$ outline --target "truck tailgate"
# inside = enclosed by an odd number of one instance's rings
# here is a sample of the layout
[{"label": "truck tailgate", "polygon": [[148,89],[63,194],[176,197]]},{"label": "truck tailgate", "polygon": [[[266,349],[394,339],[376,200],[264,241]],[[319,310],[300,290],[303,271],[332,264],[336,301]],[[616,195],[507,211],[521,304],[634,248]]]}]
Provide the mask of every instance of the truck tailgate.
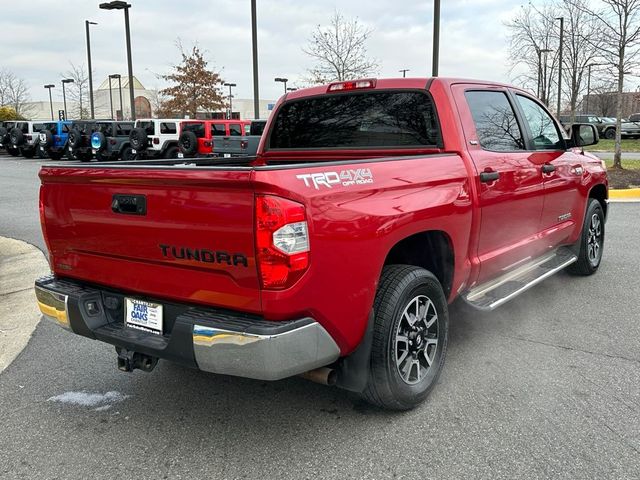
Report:
[{"label": "truck tailgate", "polygon": [[255,256],[254,233],[254,197],[251,168],[123,168],[106,166],[102,168],[57,167],[43,167],[40,173],[42,183],[40,197],[43,232],[49,248],[52,269],[56,275],[79,279],[146,296],[192,302],[255,313],[260,313],[260,293]]}]

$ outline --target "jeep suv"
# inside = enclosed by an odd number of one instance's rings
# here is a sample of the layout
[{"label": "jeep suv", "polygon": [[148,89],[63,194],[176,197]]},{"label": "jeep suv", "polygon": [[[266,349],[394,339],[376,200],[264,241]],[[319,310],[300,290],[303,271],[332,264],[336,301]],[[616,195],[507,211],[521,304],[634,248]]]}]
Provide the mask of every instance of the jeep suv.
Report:
[{"label": "jeep suv", "polygon": [[178,141],[179,151],[178,158],[185,158],[204,157],[212,155],[214,141],[214,137],[224,138],[226,136],[235,136],[239,137],[243,136],[250,123],[249,121],[239,120],[191,120],[181,122],[181,134]]},{"label": "jeep suv", "polygon": [[104,125],[113,123],[112,120],[77,120],[72,122],[72,127],[68,139],[68,153],[71,158],[85,162],[89,161],[93,158],[93,154],[91,142],[91,137],[93,133],[105,128]]},{"label": "jeep suv", "polygon": [[130,144],[132,148],[132,153],[136,159],[155,158],[178,158],[179,149],[178,146],[180,119],[142,119],[135,122],[135,128],[131,131],[130,138]]},{"label": "jeep suv", "polygon": [[132,160],[135,158],[130,145],[129,137],[134,125],[134,122],[116,121],[109,122],[100,122],[96,124],[97,128],[91,136],[91,143],[92,153],[98,161],[116,160],[120,158],[124,160]]},{"label": "jeep suv", "polygon": [[33,158],[38,151],[37,147],[39,138],[39,133],[44,127],[43,122],[19,121],[14,125],[16,126],[9,131],[9,140],[8,144],[13,151],[18,150],[20,154],[26,158]]},{"label": "jeep suv", "polygon": [[0,128],[0,147],[6,150],[10,155],[14,156],[18,156],[20,153],[19,149],[12,147],[10,143],[9,134],[18,122],[14,121],[5,121]]},{"label": "jeep suv", "polygon": [[71,121],[56,121],[54,122],[46,122],[43,124],[44,128],[39,132],[39,148],[43,155],[47,156],[54,160],[59,160],[64,156],[67,146],[68,138],[71,127]]},{"label": "jeep suv", "polygon": [[[594,115],[576,115],[574,123],[588,123],[594,125],[597,129],[600,137],[605,138],[610,140],[615,139],[616,129],[616,119],[608,117],[601,117]],[[621,138],[629,138],[640,137],[640,124],[636,124],[632,115],[629,120],[622,119],[621,126]],[[570,116],[566,115],[561,115],[559,119],[565,128],[570,122]]]}]

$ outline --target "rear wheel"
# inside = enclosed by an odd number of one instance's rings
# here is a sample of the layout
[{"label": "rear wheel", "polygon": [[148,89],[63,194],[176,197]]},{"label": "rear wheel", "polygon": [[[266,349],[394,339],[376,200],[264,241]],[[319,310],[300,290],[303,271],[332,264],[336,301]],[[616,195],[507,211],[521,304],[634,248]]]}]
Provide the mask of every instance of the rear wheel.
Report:
[{"label": "rear wheel", "polygon": [[35,151],[31,149],[22,149],[21,152],[22,156],[29,159],[33,158],[35,154]]},{"label": "rear wheel", "polygon": [[54,160],[59,160],[63,157],[64,153],[64,151],[50,151],[48,154],[51,159]]},{"label": "rear wheel", "polygon": [[584,220],[582,232],[579,244],[578,260],[567,268],[568,272],[577,275],[590,275],[596,272],[601,262],[603,251],[605,235],[605,221],[603,209],[599,201],[592,198],[589,202]]},{"label": "rear wheel", "polygon": [[446,298],[438,280],[431,272],[418,267],[403,265],[392,265],[384,268],[374,305],[375,320],[371,359],[371,368],[367,386],[363,393],[364,400],[386,409],[407,410],[419,405],[433,389],[444,363],[448,338],[448,314]]},{"label": "rear wheel", "polygon": [[177,146],[172,146],[167,149],[164,155],[164,158],[171,159],[179,158],[178,157],[179,150]]},{"label": "rear wheel", "polygon": [[7,152],[12,156],[16,157],[20,156],[20,151],[18,148],[10,147],[8,149],[7,147]]},{"label": "rear wheel", "polygon": [[615,129],[611,128],[609,129],[607,129],[604,133],[604,137],[607,139],[612,140],[610,139],[615,139],[616,132]]},{"label": "rear wheel", "polygon": [[121,155],[121,159],[124,161],[129,161],[136,160],[136,154],[133,153],[133,149],[130,147],[125,147],[122,151]]}]

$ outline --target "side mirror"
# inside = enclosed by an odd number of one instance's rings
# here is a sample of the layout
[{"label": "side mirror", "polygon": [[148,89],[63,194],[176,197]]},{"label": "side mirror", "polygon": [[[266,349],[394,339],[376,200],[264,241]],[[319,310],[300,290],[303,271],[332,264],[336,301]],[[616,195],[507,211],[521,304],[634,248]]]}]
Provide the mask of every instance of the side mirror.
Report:
[{"label": "side mirror", "polygon": [[570,147],[581,147],[598,144],[599,140],[599,137],[597,129],[593,124],[572,124],[570,132],[571,132]]}]

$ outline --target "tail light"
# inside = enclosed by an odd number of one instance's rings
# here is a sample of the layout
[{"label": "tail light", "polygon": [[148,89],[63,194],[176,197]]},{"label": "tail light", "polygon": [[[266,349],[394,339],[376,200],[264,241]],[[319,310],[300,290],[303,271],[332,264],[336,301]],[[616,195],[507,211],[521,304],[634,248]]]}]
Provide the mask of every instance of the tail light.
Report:
[{"label": "tail light", "polygon": [[110,139],[109,143],[112,145],[116,145],[117,141],[114,139]]},{"label": "tail light", "polygon": [[260,195],[256,197],[256,233],[257,261],[263,289],[280,290],[288,288],[297,282],[308,268],[310,255],[308,227],[304,205],[290,200],[274,196]]},{"label": "tail light", "polygon": [[330,84],[327,90],[328,92],[351,91],[349,90],[366,89],[375,88],[376,84],[376,79],[367,79],[365,80],[350,81],[344,82],[339,82]]},{"label": "tail light", "polygon": [[243,149],[247,149],[248,147],[248,141],[246,140],[241,140],[240,145],[242,150]]},{"label": "tail light", "polygon": [[204,141],[204,147],[210,147],[212,146],[212,142],[210,141]]},{"label": "tail light", "polygon": [[31,135],[27,135],[27,137],[26,135],[27,141],[31,141],[32,140],[32,136]]},{"label": "tail light", "polygon": [[160,139],[158,137],[154,137],[153,140],[153,144],[157,144],[156,145],[160,143]]}]

